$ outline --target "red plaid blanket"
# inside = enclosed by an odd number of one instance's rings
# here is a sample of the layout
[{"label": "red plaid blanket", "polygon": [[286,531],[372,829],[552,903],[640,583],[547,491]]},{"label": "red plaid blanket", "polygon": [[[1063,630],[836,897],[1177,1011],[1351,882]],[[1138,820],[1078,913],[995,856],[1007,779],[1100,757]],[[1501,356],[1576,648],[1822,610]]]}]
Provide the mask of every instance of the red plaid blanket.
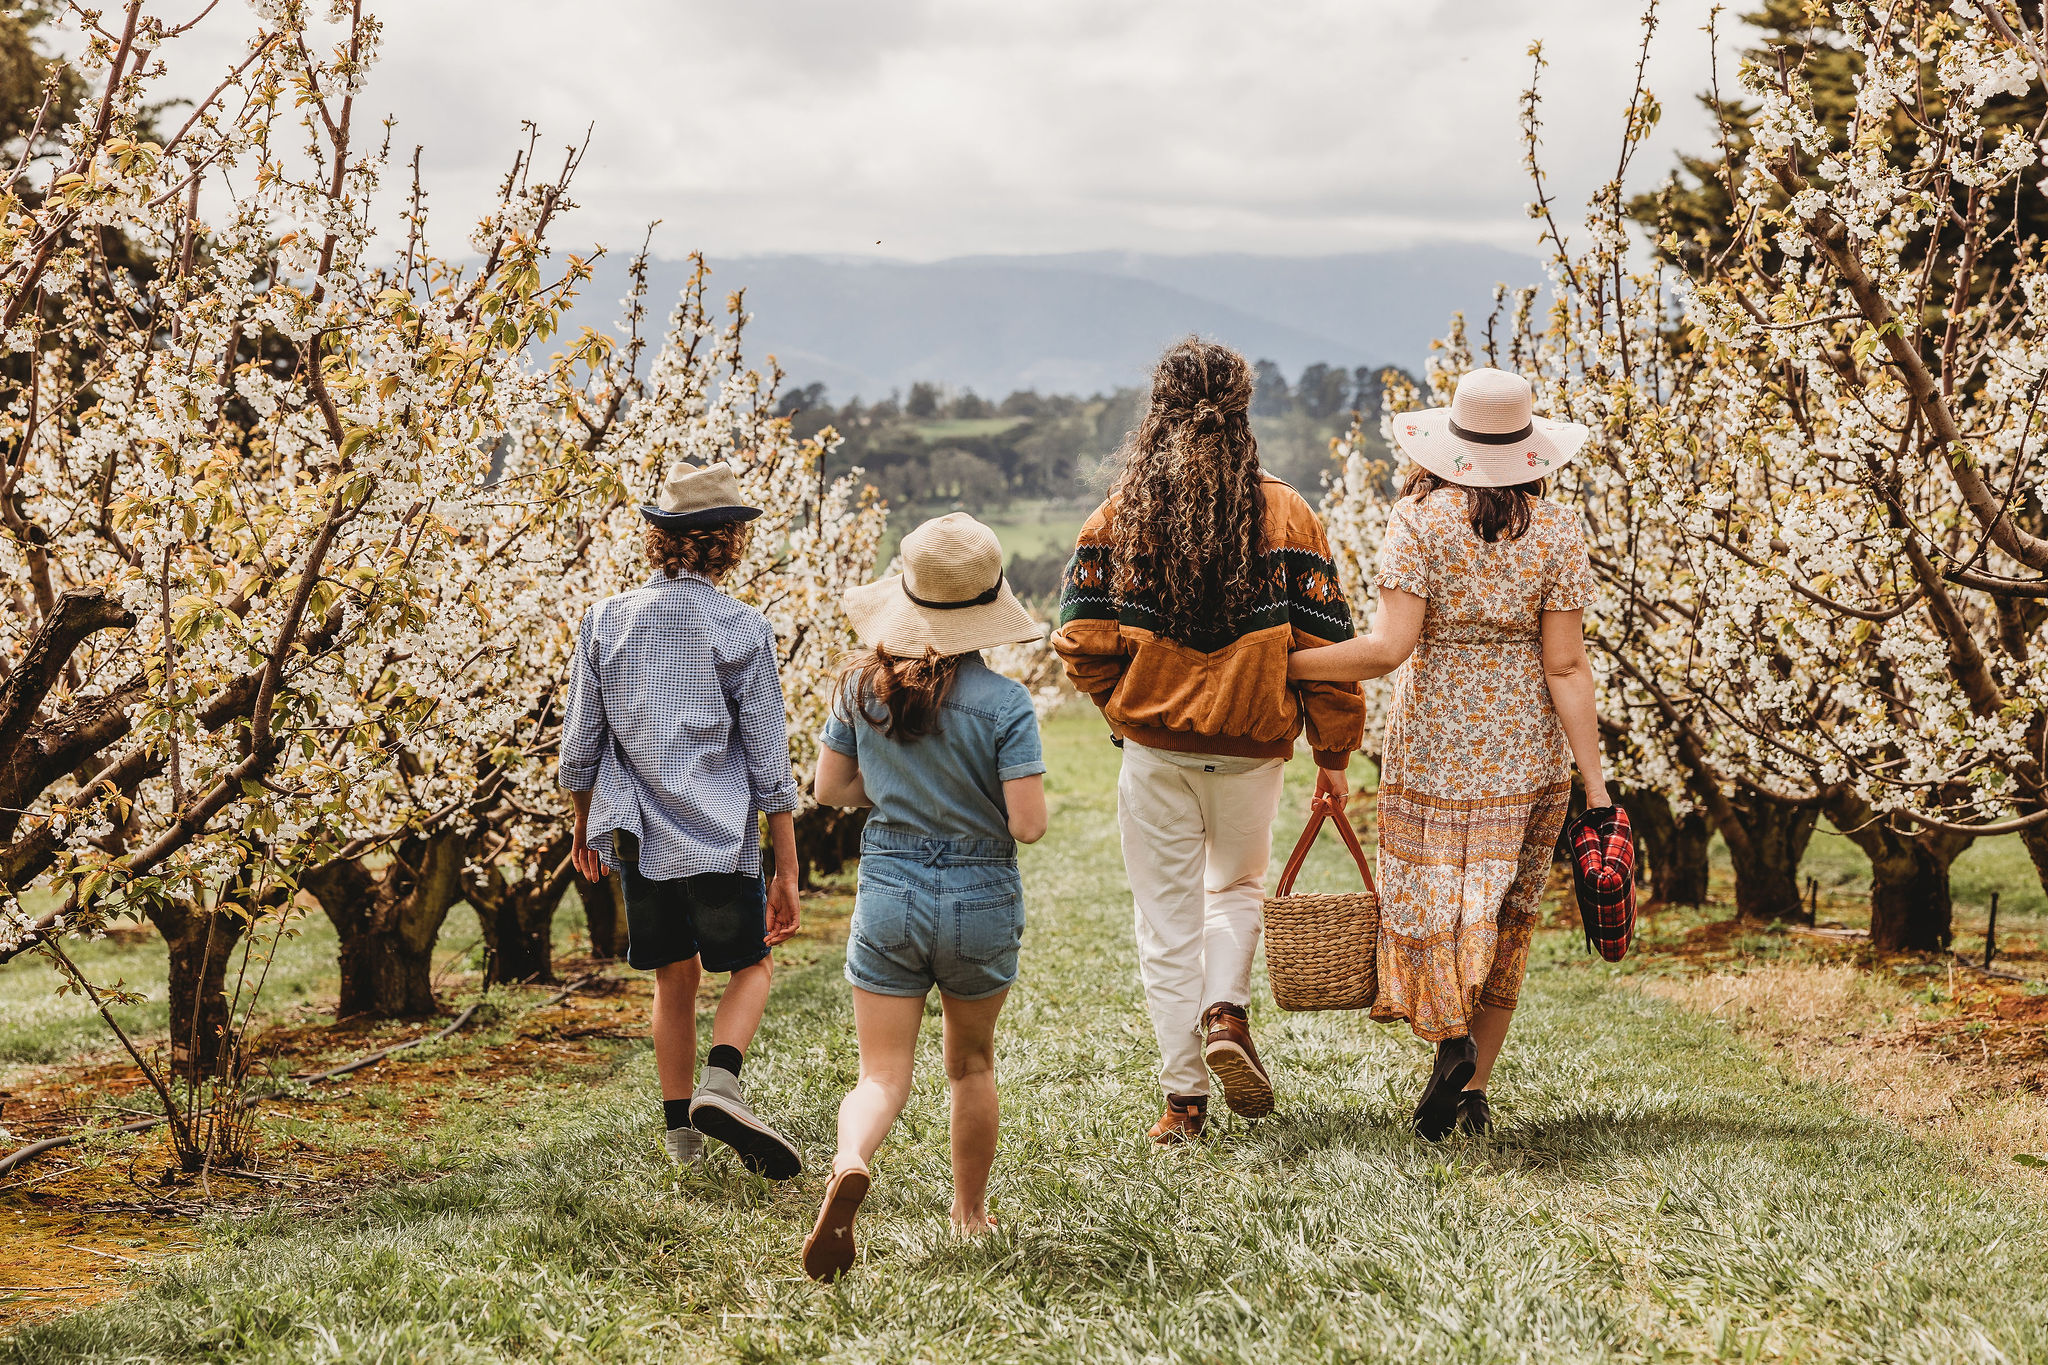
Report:
[{"label": "red plaid blanket", "polygon": [[1572,819],[1567,830],[1572,849],[1575,887],[1588,947],[1610,962],[1622,960],[1631,942],[1635,925],[1634,851],[1632,831],[1627,815],[1619,806],[1612,806],[1586,811]]}]

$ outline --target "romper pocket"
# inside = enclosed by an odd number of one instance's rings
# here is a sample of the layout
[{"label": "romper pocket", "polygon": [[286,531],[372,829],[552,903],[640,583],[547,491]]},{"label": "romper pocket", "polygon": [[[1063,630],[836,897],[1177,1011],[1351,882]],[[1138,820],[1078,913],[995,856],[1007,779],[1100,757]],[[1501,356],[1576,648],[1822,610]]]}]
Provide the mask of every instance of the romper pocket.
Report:
[{"label": "romper pocket", "polygon": [[1011,868],[1005,877],[970,889],[953,903],[956,954],[961,960],[977,964],[989,964],[1017,952],[1025,919],[1020,873]]},{"label": "romper pocket", "polygon": [[912,892],[907,888],[873,878],[863,869],[857,880],[856,902],[849,933],[886,952],[900,952],[910,945],[910,917]]}]

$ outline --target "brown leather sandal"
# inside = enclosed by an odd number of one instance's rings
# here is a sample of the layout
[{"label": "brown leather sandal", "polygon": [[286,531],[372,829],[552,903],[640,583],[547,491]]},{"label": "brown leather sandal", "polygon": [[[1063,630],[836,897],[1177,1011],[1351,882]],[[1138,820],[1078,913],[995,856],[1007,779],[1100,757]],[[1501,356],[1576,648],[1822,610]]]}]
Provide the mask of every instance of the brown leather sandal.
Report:
[{"label": "brown leather sandal", "polygon": [[827,1185],[822,1205],[813,1229],[803,1243],[802,1262],[806,1274],[815,1280],[830,1281],[839,1278],[851,1268],[856,1258],[856,1246],[853,1231],[856,1212],[871,1187],[870,1173],[865,1169],[856,1167],[835,1171]]}]

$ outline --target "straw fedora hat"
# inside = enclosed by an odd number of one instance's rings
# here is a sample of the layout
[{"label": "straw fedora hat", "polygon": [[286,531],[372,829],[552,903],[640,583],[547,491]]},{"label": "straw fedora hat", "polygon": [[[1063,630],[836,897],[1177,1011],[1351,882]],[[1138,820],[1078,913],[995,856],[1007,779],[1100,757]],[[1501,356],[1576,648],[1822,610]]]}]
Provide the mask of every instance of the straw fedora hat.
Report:
[{"label": "straw fedora hat", "polygon": [[1521,375],[1481,367],[1465,374],[1458,382],[1451,406],[1393,415],[1394,438],[1402,451],[1425,469],[1454,484],[1477,487],[1506,487],[1551,476],[1577,458],[1590,434],[1585,425],[1534,416],[1532,385]]},{"label": "straw fedora hat", "polygon": [[656,502],[639,507],[644,519],[663,530],[685,530],[753,519],[761,515],[762,509],[743,503],[738,480],[730,465],[720,462],[702,468],[680,461],[670,465]]},{"label": "straw fedora hat", "polygon": [[1002,546],[994,531],[965,513],[955,512],[923,523],[904,537],[899,552],[904,571],[846,592],[844,602],[850,621],[863,646],[901,657],[962,654],[1005,644],[1040,639],[1043,629],[1016,598],[1004,579]]}]

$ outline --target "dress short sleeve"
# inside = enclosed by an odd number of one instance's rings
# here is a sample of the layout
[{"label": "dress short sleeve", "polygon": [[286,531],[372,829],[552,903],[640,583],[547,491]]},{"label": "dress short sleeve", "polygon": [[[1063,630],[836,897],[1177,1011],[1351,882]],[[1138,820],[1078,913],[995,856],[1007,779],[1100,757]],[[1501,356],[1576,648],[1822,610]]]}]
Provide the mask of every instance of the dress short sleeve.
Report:
[{"label": "dress short sleeve", "polygon": [[1403,498],[1390,512],[1385,535],[1378,556],[1377,583],[1380,588],[1396,588],[1424,598],[1431,596],[1425,543],[1414,522],[1415,503]]},{"label": "dress short sleeve", "polygon": [[997,780],[1005,782],[1046,772],[1037,717],[1027,691],[1020,685],[1013,685],[1009,704],[1005,709],[996,738]]},{"label": "dress short sleeve", "polygon": [[1550,556],[1549,576],[1540,610],[1559,611],[1581,610],[1589,604],[1596,593],[1582,528],[1576,516],[1566,515],[1555,534]]},{"label": "dress short sleeve", "polygon": [[830,710],[826,724],[820,736],[821,743],[826,747],[844,756],[858,759],[857,738],[849,719],[853,704],[852,690],[853,684],[850,680]]}]

